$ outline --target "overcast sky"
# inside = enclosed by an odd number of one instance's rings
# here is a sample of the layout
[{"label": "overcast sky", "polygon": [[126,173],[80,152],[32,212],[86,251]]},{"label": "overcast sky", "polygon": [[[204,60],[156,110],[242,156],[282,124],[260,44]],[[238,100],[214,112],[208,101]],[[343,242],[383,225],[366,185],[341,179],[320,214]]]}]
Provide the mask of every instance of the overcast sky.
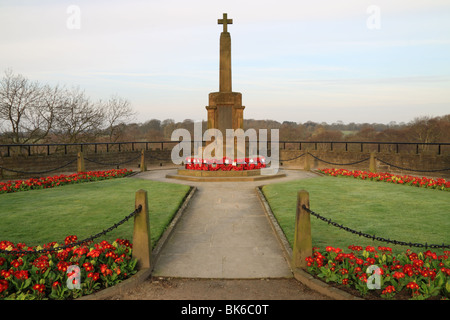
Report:
[{"label": "overcast sky", "polygon": [[228,27],[232,41],[233,91],[242,92],[245,118],[303,122],[310,120],[317,122],[408,122],[419,116],[441,116],[450,113],[450,2],[446,0],[344,0],[305,1],[301,0],[218,1],[212,0],[193,1],[171,0],[158,1],[118,0],[90,1],[72,0],[8,1],[0,0],[0,70],[2,74],[7,69],[43,83],[79,86],[94,100],[105,99],[114,94],[127,98],[138,113],[137,123],[152,119],[205,120],[209,93],[219,90],[219,37],[223,27],[216,22],[225,11],[234,23]]}]

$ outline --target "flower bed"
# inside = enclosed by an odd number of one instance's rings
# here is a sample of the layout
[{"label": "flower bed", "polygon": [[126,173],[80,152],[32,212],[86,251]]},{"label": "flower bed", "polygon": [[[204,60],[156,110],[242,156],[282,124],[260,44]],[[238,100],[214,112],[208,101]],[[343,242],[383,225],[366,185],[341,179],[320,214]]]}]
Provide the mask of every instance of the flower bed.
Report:
[{"label": "flower bed", "polygon": [[361,246],[352,245],[347,248],[351,251],[345,254],[341,248],[326,247],[325,251],[321,251],[317,248],[313,248],[313,255],[306,258],[308,272],[329,283],[333,283],[345,289],[351,289],[363,297],[370,295],[384,299],[412,299],[416,300],[431,299],[448,299],[450,295],[450,251],[444,251],[443,255],[437,255],[429,250],[423,253],[414,253],[408,249],[405,253],[394,255],[390,247],[378,247],[378,250],[368,245],[364,250]]},{"label": "flower bed", "polygon": [[206,159],[187,157],[185,164],[185,168],[189,170],[219,171],[233,171],[252,170],[264,168],[266,167],[265,157],[259,157],[236,159],[232,160],[229,158],[225,157],[222,159]]},{"label": "flower bed", "polygon": [[330,168],[332,169],[326,168],[328,169],[318,169],[318,171],[326,175],[338,177],[352,177],[358,179],[376,181],[382,181],[391,183],[398,184],[413,186],[418,187],[435,189],[447,191],[450,191],[450,181],[446,181],[444,178],[436,179],[429,178],[423,177],[418,177],[406,175],[396,175],[389,173],[375,173],[357,170],[338,169]]},{"label": "flower bed", "polygon": [[[114,285],[136,273],[136,260],[131,257],[132,246],[128,240],[118,239],[112,243],[105,241],[94,244],[90,243],[71,246],[77,242],[77,236],[67,236],[64,243],[70,247],[63,249],[59,249],[45,253],[13,254],[0,252],[0,299],[74,299]],[[42,247],[29,247],[22,243],[14,244],[8,241],[0,241],[0,250],[15,251],[30,251],[63,247],[55,242],[47,244]]]},{"label": "flower bed", "polygon": [[132,170],[124,169],[112,169],[114,170],[100,171],[93,171],[76,173],[69,175],[64,175],[52,176],[37,178],[33,178],[25,180],[19,180],[3,182],[0,182],[0,194],[37,189],[50,188],[70,184],[103,180],[124,177],[132,173]]}]

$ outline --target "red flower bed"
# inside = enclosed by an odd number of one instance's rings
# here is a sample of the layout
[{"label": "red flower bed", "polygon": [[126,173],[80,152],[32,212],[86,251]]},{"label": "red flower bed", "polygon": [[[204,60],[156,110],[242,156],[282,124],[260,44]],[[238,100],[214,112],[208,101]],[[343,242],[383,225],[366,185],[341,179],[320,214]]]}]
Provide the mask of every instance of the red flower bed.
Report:
[{"label": "red flower bed", "polygon": [[326,281],[356,290],[362,296],[372,293],[384,299],[394,299],[397,295],[406,298],[419,300],[433,298],[448,299],[450,295],[450,251],[444,251],[444,255],[439,255],[429,250],[423,253],[415,253],[409,250],[402,254],[394,255],[390,247],[378,247],[378,250],[371,246],[367,246],[364,250],[361,246],[352,245],[347,248],[351,251],[345,254],[341,248],[326,247],[325,251],[321,251],[317,248],[313,248],[313,255],[306,258],[308,272]]},{"label": "red flower bed", "polygon": [[218,171],[233,171],[252,170],[264,168],[266,167],[265,158],[263,157],[246,158],[230,160],[232,159],[225,157],[222,159],[206,159],[187,157],[185,164],[185,168],[191,170]]},{"label": "red flower bed", "polygon": [[128,175],[132,172],[131,170],[123,169],[118,170],[114,169],[113,170],[101,171],[92,171],[79,173],[75,173],[70,175],[64,175],[52,176],[37,178],[33,178],[25,180],[19,180],[3,182],[0,182],[0,194],[37,189],[50,188],[70,184],[103,180],[107,179],[124,177]]},{"label": "red flower bed", "polygon": [[396,175],[389,173],[375,173],[357,170],[337,169],[332,168],[330,169],[319,169],[318,171],[326,175],[338,177],[352,177],[358,179],[376,181],[380,181],[392,183],[396,184],[400,184],[418,187],[435,189],[447,191],[450,191],[450,181],[446,181],[444,178],[436,179],[429,178],[423,177],[418,177],[407,175]]},{"label": "red flower bed", "polygon": [[[0,252],[0,299],[70,299],[77,298],[114,285],[128,278],[136,272],[136,260],[131,257],[132,246],[128,240],[118,239],[112,243],[105,241],[96,244],[88,243],[44,253],[13,254]],[[50,248],[57,248],[63,246],[53,242],[40,247],[29,247],[21,243],[15,244],[8,241],[0,241],[0,250],[11,251],[35,251]],[[64,245],[77,243],[77,236],[67,236]]]}]

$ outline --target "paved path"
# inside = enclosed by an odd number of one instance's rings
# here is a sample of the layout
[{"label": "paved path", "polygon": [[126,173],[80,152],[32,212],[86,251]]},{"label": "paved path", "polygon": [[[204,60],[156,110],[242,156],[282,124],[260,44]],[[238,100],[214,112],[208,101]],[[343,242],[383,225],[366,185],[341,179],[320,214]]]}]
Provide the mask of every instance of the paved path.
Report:
[{"label": "paved path", "polygon": [[141,173],[135,177],[147,179],[192,185],[197,187],[197,191],[176,226],[156,262],[152,275],[158,277],[208,278],[233,279],[276,278],[289,278],[293,276],[282,250],[265,214],[264,209],[257,195],[255,188],[260,185],[296,179],[315,177],[314,173],[299,171],[286,171],[287,177],[277,179],[254,182],[200,182],[184,181],[164,178],[167,173],[174,173],[174,170],[156,170]]}]

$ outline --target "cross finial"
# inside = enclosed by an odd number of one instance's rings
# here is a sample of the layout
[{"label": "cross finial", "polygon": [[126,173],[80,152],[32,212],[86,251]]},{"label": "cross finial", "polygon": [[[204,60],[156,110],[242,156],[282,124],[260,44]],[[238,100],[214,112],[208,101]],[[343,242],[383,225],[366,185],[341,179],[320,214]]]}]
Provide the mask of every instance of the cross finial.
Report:
[{"label": "cross finial", "polygon": [[227,24],[231,24],[233,23],[232,19],[227,19],[227,13],[223,13],[223,19],[218,19],[218,24],[223,24],[223,32],[227,32]]}]

